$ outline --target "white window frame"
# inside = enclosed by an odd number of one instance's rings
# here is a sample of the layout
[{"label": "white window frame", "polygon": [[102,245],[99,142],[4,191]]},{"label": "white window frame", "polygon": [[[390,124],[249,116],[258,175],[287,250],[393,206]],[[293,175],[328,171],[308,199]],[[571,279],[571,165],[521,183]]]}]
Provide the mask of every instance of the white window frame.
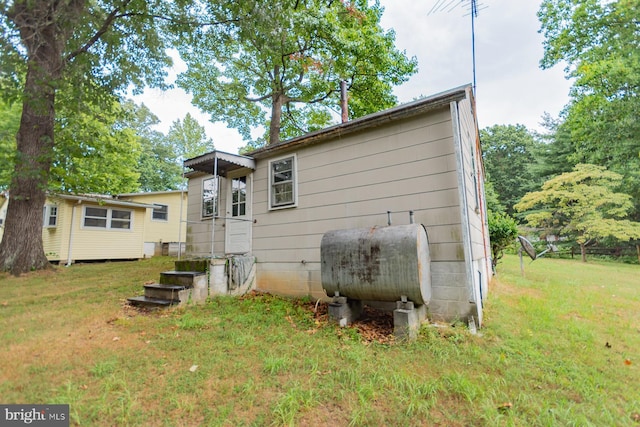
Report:
[{"label": "white window frame", "polygon": [[[208,219],[220,216],[219,215],[219,211],[220,191],[219,178],[215,177],[210,177],[212,178],[202,179],[201,215],[201,219]],[[205,186],[207,182],[213,182],[215,188],[213,189],[214,195],[212,198],[210,197],[205,198]],[[214,206],[213,213],[209,214],[205,214],[205,202],[209,200],[213,200]]]},{"label": "white window frame", "polygon": [[[247,176],[242,176],[235,178],[231,178],[231,208],[230,212],[232,217],[239,217],[246,216],[248,211],[247,206]],[[236,184],[238,182],[243,182],[244,187],[237,187]],[[241,208],[245,210],[241,212]],[[236,198],[234,201],[234,196]]]},{"label": "white window frame", "polygon": [[[133,229],[134,211],[129,209],[115,208],[87,205],[83,207],[82,224],[82,229],[103,230],[131,232]],[[86,218],[94,218],[105,219],[105,227],[86,225]],[[100,209],[106,211],[106,217],[87,216],[87,209]],[[130,213],[128,220],[120,218],[114,218],[113,213],[114,211]],[[114,221],[117,222],[128,222],[129,226],[128,228],[114,227],[112,226]]]},{"label": "white window frame", "polygon": [[[268,189],[269,205],[269,210],[277,210],[297,207],[298,203],[298,185],[297,156],[295,153],[290,155],[284,156],[270,160],[268,173],[269,181]],[[292,160],[292,176],[291,180],[292,188],[292,199],[290,203],[275,204],[274,201],[275,194],[274,187],[277,185],[281,185],[282,183],[276,183],[273,171],[273,165],[278,162],[290,159]]]},{"label": "white window frame", "polygon": [[[58,206],[53,204],[46,204],[43,208],[43,228],[53,228],[57,227],[58,213]],[[53,224],[51,223],[53,219]]]},{"label": "white window frame", "polygon": [[[155,203],[154,202],[154,207],[152,210],[151,217],[152,221],[164,222],[168,222],[169,210],[169,206],[165,204]],[[155,217],[156,213],[159,213],[164,214],[165,218],[157,218]],[[164,209],[161,211],[156,212],[156,209]]]}]

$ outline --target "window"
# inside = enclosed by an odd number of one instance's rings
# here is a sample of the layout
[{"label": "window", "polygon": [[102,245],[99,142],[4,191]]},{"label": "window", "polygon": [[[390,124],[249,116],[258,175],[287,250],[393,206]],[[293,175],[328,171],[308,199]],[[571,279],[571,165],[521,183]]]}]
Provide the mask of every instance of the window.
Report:
[{"label": "window", "polygon": [[131,230],[132,218],[132,211],[108,208],[92,207],[85,207],[83,223],[84,227],[127,230]]},{"label": "window", "polygon": [[232,217],[242,216],[246,215],[246,176],[241,177],[232,179]]},{"label": "window", "polygon": [[127,211],[111,209],[111,219],[110,228],[115,229],[131,229],[131,211]]},{"label": "window", "polygon": [[45,205],[43,208],[43,227],[57,227],[57,206],[53,205]]},{"label": "window", "polygon": [[209,179],[203,180],[203,189],[202,196],[203,194],[202,205],[202,217],[205,218],[213,217],[218,215],[218,197],[217,184],[218,180],[215,178],[211,178]]},{"label": "window", "polygon": [[164,221],[168,221],[168,205],[154,204],[154,206],[152,214],[152,218],[153,220]]},{"label": "window", "polygon": [[296,187],[295,156],[285,158],[276,160],[270,162],[270,208],[290,207],[296,205]]}]

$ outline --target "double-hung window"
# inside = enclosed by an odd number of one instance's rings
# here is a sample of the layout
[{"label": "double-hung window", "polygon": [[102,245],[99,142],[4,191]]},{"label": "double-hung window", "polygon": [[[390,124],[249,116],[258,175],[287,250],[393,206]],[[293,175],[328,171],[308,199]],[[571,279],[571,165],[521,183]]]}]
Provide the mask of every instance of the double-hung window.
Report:
[{"label": "double-hung window", "polygon": [[152,214],[152,219],[158,221],[168,221],[168,205],[154,204],[154,206]]},{"label": "double-hung window", "polygon": [[45,205],[43,208],[43,227],[57,227],[58,210],[56,205]]},{"label": "double-hung window", "polygon": [[211,218],[218,215],[218,192],[217,185],[218,181],[215,177],[203,180],[202,197],[202,218]]},{"label": "double-hung window", "polygon": [[274,160],[269,163],[269,173],[270,185],[269,189],[270,197],[270,208],[274,209],[288,207],[296,206],[297,202],[297,196],[296,155]]},{"label": "double-hung window", "polygon": [[94,228],[112,229],[125,230],[130,230],[132,226],[132,211],[112,208],[94,207],[85,206],[84,210],[83,221],[83,227]]},{"label": "double-hung window", "polygon": [[232,217],[242,216],[246,215],[246,175],[241,177],[232,179]]}]

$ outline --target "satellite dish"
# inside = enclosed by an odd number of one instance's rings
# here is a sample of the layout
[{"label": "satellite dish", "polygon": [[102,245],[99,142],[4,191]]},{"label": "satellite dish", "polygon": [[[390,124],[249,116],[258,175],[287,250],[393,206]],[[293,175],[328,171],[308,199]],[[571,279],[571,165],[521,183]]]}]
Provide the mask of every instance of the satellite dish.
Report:
[{"label": "satellite dish", "polygon": [[526,239],[526,238],[522,236],[518,236],[518,241],[519,239],[522,248],[529,256],[532,260],[534,260],[538,257],[536,253],[535,249],[531,242]]},{"label": "satellite dish", "polygon": [[518,236],[518,240],[519,240],[522,248],[529,256],[533,260],[535,260],[543,255],[553,249],[551,245],[548,245],[546,250],[545,250],[537,255],[534,247],[531,242],[526,239],[526,238],[522,236]]}]

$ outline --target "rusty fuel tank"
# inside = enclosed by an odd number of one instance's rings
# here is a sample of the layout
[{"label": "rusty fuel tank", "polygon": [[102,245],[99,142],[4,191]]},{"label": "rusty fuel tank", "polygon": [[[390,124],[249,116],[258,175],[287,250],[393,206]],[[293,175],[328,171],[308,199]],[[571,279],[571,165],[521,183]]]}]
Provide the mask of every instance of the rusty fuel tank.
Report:
[{"label": "rusty fuel tank", "polygon": [[334,296],[337,291],[341,295],[352,299],[378,301],[401,301],[403,296],[417,304],[428,304],[431,294],[430,258],[426,228],[420,224],[401,225],[329,231],[323,235],[321,243],[321,279],[323,288],[328,296]]}]

